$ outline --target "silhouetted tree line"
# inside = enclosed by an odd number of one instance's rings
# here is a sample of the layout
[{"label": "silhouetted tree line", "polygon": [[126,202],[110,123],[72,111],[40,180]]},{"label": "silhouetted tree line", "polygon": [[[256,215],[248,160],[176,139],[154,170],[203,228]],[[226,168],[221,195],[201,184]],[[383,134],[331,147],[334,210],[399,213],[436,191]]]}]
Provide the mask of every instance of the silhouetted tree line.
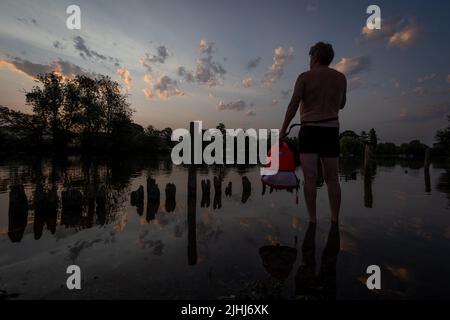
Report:
[{"label": "silhouetted tree line", "polygon": [[340,134],[340,140],[341,152],[344,157],[349,157],[362,158],[364,155],[365,146],[369,145],[374,155],[381,157],[395,157],[418,158],[423,157],[427,148],[430,148],[418,140],[413,140],[409,142],[398,145],[392,142],[388,142],[380,143],[376,131],[372,128],[369,132],[363,131],[359,135],[350,130],[345,131]]},{"label": "silhouetted tree line", "polygon": [[440,130],[437,131],[436,136],[436,144],[434,145],[434,149],[441,154],[446,155],[448,158],[450,155],[450,114],[447,118],[449,122],[449,126],[447,128]]},{"label": "silhouetted tree line", "polygon": [[55,73],[46,73],[37,76],[38,85],[25,92],[26,103],[32,107],[32,114],[27,114],[0,106],[0,141],[6,150],[29,150],[33,148],[41,150],[53,150],[80,149],[84,151],[112,151],[129,150],[145,152],[161,152],[170,150],[172,129],[168,128],[160,131],[151,126],[144,128],[132,121],[133,110],[127,100],[127,95],[122,93],[120,85],[109,77],[100,75],[94,78],[86,75],[79,75],[71,79],[67,79]]}]

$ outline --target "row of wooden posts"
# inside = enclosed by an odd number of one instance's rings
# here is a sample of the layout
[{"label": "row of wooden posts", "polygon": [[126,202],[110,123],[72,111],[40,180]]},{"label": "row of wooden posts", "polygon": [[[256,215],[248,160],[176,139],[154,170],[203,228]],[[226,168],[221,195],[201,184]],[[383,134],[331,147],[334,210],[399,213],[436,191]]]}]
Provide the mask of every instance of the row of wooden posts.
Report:
[{"label": "row of wooden posts", "polygon": [[[151,221],[159,208],[160,202],[160,190],[154,179],[149,177],[147,180],[147,216]],[[169,213],[175,210],[176,206],[176,186],[172,183],[168,183],[165,188],[165,211]],[[144,199],[144,186],[140,185],[137,189],[131,192],[130,199],[131,205],[136,207],[139,215],[143,215]],[[211,201],[211,179],[203,179],[201,182],[201,208],[209,208]],[[219,176],[214,176],[213,180],[214,192],[213,208],[216,209],[221,208],[222,190],[222,185],[223,179]],[[245,175],[242,178],[242,193],[241,202],[246,203],[251,194],[251,184],[249,179]],[[230,181],[225,188],[225,197],[232,197],[232,182]]]},{"label": "row of wooden posts", "polygon": [[[106,221],[107,191],[104,185],[97,190],[93,186],[89,186],[85,197],[80,190],[70,187],[65,188],[61,193],[61,224],[72,227],[80,225],[83,215],[83,203],[87,200],[88,210],[88,215],[93,216],[94,209],[96,211],[99,223],[103,225]],[[38,240],[41,236],[45,224],[53,235],[56,231],[56,227],[57,215],[60,199],[58,195],[56,185],[46,191],[42,183],[38,183],[34,192],[32,206],[34,210],[34,237]],[[8,234],[12,242],[20,242],[23,236],[24,231],[28,223],[29,202],[23,184],[11,185],[9,197],[9,219]]]}]

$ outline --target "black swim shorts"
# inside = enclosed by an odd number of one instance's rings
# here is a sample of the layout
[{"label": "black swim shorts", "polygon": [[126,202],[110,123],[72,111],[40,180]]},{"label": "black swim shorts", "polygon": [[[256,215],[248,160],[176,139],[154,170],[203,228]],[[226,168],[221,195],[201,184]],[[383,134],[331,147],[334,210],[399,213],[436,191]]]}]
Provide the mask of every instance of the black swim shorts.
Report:
[{"label": "black swim shorts", "polygon": [[321,157],[339,157],[340,153],[339,132],[339,128],[335,127],[327,127],[315,126],[309,125],[311,126],[302,126],[300,130],[298,138],[299,142],[299,154],[308,153],[317,154]]}]

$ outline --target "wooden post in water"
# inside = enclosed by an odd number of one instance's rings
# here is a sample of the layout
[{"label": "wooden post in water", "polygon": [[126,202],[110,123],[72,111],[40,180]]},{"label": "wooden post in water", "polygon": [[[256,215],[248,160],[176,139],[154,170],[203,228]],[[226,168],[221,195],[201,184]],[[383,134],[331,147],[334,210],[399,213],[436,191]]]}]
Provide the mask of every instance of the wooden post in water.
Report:
[{"label": "wooden post in water", "polygon": [[430,149],[428,148],[426,148],[425,153],[424,166],[425,170],[429,170],[430,164]]},{"label": "wooden post in water", "polygon": [[194,163],[194,141],[195,131],[194,122],[190,122],[191,153],[191,163],[188,170],[188,236],[188,265],[195,265],[197,262],[196,229],[196,209],[197,187],[197,174],[196,167]]},{"label": "wooden post in water", "polygon": [[373,206],[373,197],[372,188],[373,178],[372,174],[373,174],[372,152],[370,147],[367,143],[365,146],[364,155],[364,201],[365,207],[370,208],[374,207]]},{"label": "wooden post in water", "polygon": [[365,146],[364,157],[364,172],[366,173],[370,172],[371,168],[372,154],[370,147],[367,143]]},{"label": "wooden post in water", "polygon": [[429,168],[430,168],[430,150],[428,147],[425,151],[424,168],[425,186],[425,192],[431,192],[431,184]]},{"label": "wooden post in water", "polygon": [[12,242],[19,242],[23,239],[24,232],[28,222],[28,200],[24,190],[24,186],[21,184],[17,185],[10,186],[9,200],[8,223],[8,236]]}]

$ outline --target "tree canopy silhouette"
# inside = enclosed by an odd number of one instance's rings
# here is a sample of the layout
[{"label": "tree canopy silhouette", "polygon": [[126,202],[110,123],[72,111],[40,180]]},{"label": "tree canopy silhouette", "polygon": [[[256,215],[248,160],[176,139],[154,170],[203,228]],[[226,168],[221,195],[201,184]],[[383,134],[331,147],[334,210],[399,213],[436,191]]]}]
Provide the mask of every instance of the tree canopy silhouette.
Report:
[{"label": "tree canopy silhouette", "polygon": [[78,75],[72,79],[67,79],[55,73],[46,73],[37,76],[38,85],[34,86],[30,91],[25,93],[27,104],[32,106],[34,115],[43,124],[45,129],[50,133],[53,139],[53,144],[58,148],[65,147],[70,139],[80,134],[83,146],[91,148],[93,139],[96,135],[103,134],[110,135],[119,126],[130,125],[133,112],[127,100],[127,95],[122,93],[119,84],[106,76],[98,76],[94,78],[86,75]]},{"label": "tree canopy silhouette", "polygon": [[437,147],[442,150],[442,152],[446,154],[446,155],[450,155],[450,114],[447,118],[449,122],[449,126],[447,128],[439,130],[436,133]]},{"label": "tree canopy silhouette", "polygon": [[28,114],[0,106],[0,142],[5,150],[19,150],[28,151],[32,149],[40,151],[60,151],[78,149],[89,152],[116,152],[124,150],[145,153],[164,153],[169,152],[174,143],[171,141],[172,129],[168,127],[160,131],[150,125],[146,129],[132,121],[133,110],[127,100],[128,95],[124,93],[120,85],[107,76],[99,75],[94,76],[78,75],[73,78],[65,78],[55,72],[37,75],[37,84],[29,91],[25,91],[26,103],[32,107],[32,114]]}]

